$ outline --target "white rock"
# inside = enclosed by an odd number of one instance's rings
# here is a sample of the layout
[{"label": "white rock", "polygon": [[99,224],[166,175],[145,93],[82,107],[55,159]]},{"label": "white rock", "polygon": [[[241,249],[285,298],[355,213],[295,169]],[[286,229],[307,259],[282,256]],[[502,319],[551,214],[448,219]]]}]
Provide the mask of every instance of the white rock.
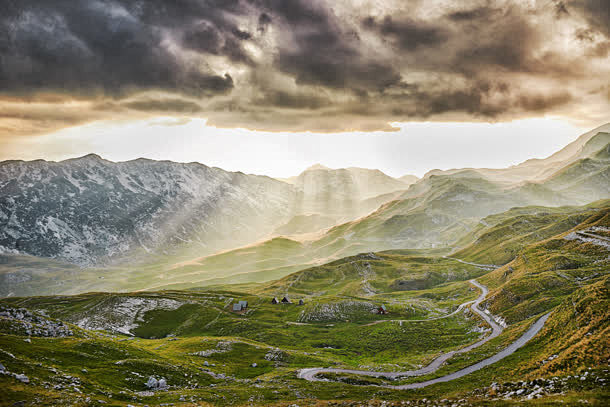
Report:
[{"label": "white rock", "polygon": [[29,379],[26,375],[22,374],[16,374],[14,377],[24,383],[29,383],[30,380]]},{"label": "white rock", "polygon": [[146,383],[146,386],[151,389],[157,388],[158,386],[158,381],[153,377],[151,375]]}]

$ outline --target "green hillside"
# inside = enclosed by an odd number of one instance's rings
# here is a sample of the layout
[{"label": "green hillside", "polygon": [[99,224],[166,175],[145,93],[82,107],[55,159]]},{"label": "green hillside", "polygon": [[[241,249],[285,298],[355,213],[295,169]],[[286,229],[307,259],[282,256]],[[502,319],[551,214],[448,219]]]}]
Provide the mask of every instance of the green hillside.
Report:
[{"label": "green hillside", "polygon": [[610,200],[603,200],[581,207],[558,207],[554,208],[537,206],[533,206],[514,208],[502,213],[489,216],[481,220],[471,233],[463,237],[457,245],[465,248],[455,252],[453,256],[472,262],[501,265],[508,263],[514,259],[523,246],[554,236],[569,230],[585,220],[600,209],[610,209]]},{"label": "green hillside", "polygon": [[[233,283],[248,284],[277,280],[294,272],[365,252],[409,248],[421,250],[436,250],[445,256],[453,252],[473,261],[488,264],[503,264],[511,260],[520,246],[560,232],[582,219],[583,213],[594,207],[574,208],[565,205],[579,205],[610,197],[608,132],[598,132],[590,137],[560,161],[565,165],[543,180],[515,184],[491,179],[484,171],[469,169],[430,174],[411,185],[406,192],[393,193],[396,199],[388,202],[389,196],[370,198],[377,203],[386,202],[367,216],[319,231],[333,221],[317,215],[299,216],[277,230],[286,234],[307,233],[318,230],[317,234],[273,238],[236,249],[201,257],[195,257],[196,249],[189,249],[190,255],[161,253],[149,254],[142,249],[139,258],[147,258],[145,262],[121,262],[101,268],[78,268],[55,260],[8,254],[0,254],[0,295],[73,294],[89,291],[118,291],[180,289]],[[494,234],[506,236],[500,242]],[[477,247],[469,246],[478,239]]]},{"label": "green hillside", "polygon": [[[473,171],[467,170],[448,175],[431,175],[412,185],[400,198],[382,205],[368,216],[333,227],[309,240],[296,241],[291,238],[275,238],[241,248],[205,257],[188,260],[173,256],[149,256],[149,261],[142,264],[121,264],[101,269],[88,268],[56,276],[42,271],[43,265],[26,273],[28,279],[24,281],[10,277],[20,268],[11,263],[13,256],[5,256],[6,264],[0,267],[0,275],[6,282],[0,294],[7,295],[74,293],[92,290],[178,289],[232,283],[252,283],[274,280],[299,270],[363,252],[406,248],[425,249],[445,249],[445,254],[471,244],[474,234],[481,232],[481,222],[495,225],[494,214],[501,214],[514,208],[532,205],[550,207],[548,219],[538,219],[536,222],[551,223],[568,210],[554,207],[574,203],[582,203],[609,196],[608,170],[610,161],[606,159],[610,147],[606,146],[593,155],[570,164],[542,183],[527,183],[513,187],[490,181]],[[476,259],[492,264],[501,264],[509,261],[514,253],[509,242],[501,241],[504,253],[483,253],[481,244]],[[295,219],[290,229],[306,231],[306,219]],[[556,230],[552,228],[544,231],[538,230],[532,238],[545,233],[549,236]],[[515,224],[529,225],[527,218],[513,220]],[[516,228],[528,227],[508,224],[503,227]],[[32,259],[42,265],[45,259]],[[465,249],[468,256],[473,254],[471,249]]]},{"label": "green hillside", "polygon": [[[609,268],[610,208],[607,200],[582,207],[523,207],[486,217],[471,235],[469,246],[448,256],[444,250],[399,250],[363,253],[304,270],[269,283],[182,290],[130,293],[93,293],[70,296],[7,298],[0,301],[0,362],[5,373],[0,378],[4,400],[40,404],[112,405],[205,404],[221,405],[319,403],[379,399],[419,403],[425,398],[439,405],[484,404],[497,397],[508,405],[515,402],[541,404],[586,402],[601,405],[607,401],[609,312]],[[310,382],[296,377],[298,369],[327,366],[380,371],[402,371],[425,366],[439,355],[470,345],[488,334],[487,324],[467,307],[457,307],[475,299],[481,292],[468,282],[473,277],[491,289],[482,305],[507,326],[500,335],[474,350],[451,357],[437,370],[422,376],[394,380],[349,374],[326,374],[327,382]],[[394,390],[380,386],[419,382],[449,374],[491,356],[518,338],[539,316],[552,312],[542,331],[520,349],[502,361],[459,379],[414,390]],[[280,239],[266,249],[269,257],[300,248],[295,242]],[[144,384],[152,377],[166,380],[168,388],[151,391]],[[511,254],[515,256],[495,271],[477,263],[504,260]],[[237,300],[248,300],[248,308],[240,313],[231,310]],[[290,304],[271,304],[272,297],[289,297]],[[378,306],[385,305],[388,314],[377,314]]]}]

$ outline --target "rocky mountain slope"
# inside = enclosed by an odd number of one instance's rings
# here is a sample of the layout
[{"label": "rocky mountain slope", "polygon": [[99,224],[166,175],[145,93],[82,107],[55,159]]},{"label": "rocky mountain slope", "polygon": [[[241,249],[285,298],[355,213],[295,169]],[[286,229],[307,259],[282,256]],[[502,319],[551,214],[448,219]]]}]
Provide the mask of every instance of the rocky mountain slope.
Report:
[{"label": "rocky mountain slope", "polygon": [[[280,278],[292,272],[362,252],[409,248],[447,251],[468,244],[464,240],[486,217],[518,207],[534,205],[548,206],[583,205],[596,200],[610,198],[610,132],[589,132],[544,162],[553,170],[540,179],[524,180],[519,171],[508,183],[504,176],[513,170],[492,170],[505,175],[493,178],[486,170],[467,169],[429,174],[404,190],[404,183],[377,171],[351,168],[336,170],[316,166],[288,182],[220,170],[201,165],[139,160],[122,163],[112,163],[95,156],[55,163],[43,162],[5,162],[0,165],[0,244],[9,255],[0,256],[0,274],[6,283],[1,295],[38,292],[52,293],[99,289],[182,288],[229,282],[259,282]],[[98,269],[78,270],[55,263],[46,268],[43,257],[85,265],[96,265]],[[338,220],[348,218],[346,222],[333,226]],[[16,253],[38,256],[18,257]]]},{"label": "rocky mountain slope", "polygon": [[[131,261],[170,254],[187,256],[211,254],[220,250],[237,247],[271,235],[275,231],[288,234],[312,231],[366,214],[393,197],[379,195],[406,189],[407,185],[378,171],[359,169],[337,170],[309,170],[301,173],[294,185],[267,177],[230,172],[196,163],[187,164],[143,159],[114,163],[95,155],[88,156],[59,162],[35,161],[7,161],[0,163],[0,251],[5,253],[24,254],[57,259],[84,266],[101,265],[127,259]],[[324,220],[319,224],[299,225],[308,214]]]},{"label": "rocky mountain slope", "polygon": [[61,259],[81,265],[102,264],[129,254],[169,253],[187,245],[203,252],[212,252],[228,247],[244,244],[261,237],[290,217],[294,200],[293,188],[272,178],[234,173],[196,163],[183,164],[142,159],[117,163],[107,161],[94,154],[61,162],[33,161],[7,161],[0,164],[0,245],[4,251]]},{"label": "rocky mountain slope", "polygon": [[[582,205],[600,199],[610,198],[610,162],[608,155],[607,133],[598,133],[588,139],[579,149],[580,153],[572,155],[576,161],[566,161],[564,166],[541,181],[523,181],[510,184],[492,180],[475,170],[463,170],[447,174],[429,175],[414,184],[405,192],[367,216],[331,228],[322,235],[306,241],[271,240],[221,255],[197,259],[172,271],[181,271],[192,280],[195,285],[230,281],[239,282],[253,282],[273,279],[307,267],[361,252],[408,248],[427,249],[460,247],[468,243],[463,240],[491,215],[501,213],[515,207],[538,205],[552,207],[571,205]],[[183,279],[178,284],[188,283]]]}]

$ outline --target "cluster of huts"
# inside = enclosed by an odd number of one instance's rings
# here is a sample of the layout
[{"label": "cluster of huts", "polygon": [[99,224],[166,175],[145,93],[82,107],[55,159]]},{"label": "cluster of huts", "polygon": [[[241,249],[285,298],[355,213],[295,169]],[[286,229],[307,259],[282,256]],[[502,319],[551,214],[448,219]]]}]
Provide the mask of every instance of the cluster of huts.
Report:
[{"label": "cluster of huts", "polygon": [[[232,307],[233,312],[240,312],[245,311],[248,307],[248,301],[244,300],[240,300],[240,301],[235,302]],[[292,301],[286,296],[285,296],[280,300],[279,301],[277,297],[274,297],[271,301],[272,304],[292,304]],[[299,299],[298,301],[298,305],[304,305],[304,301],[303,299]]]},{"label": "cluster of huts", "polygon": [[233,304],[233,311],[238,312],[240,312],[246,310],[248,306],[248,302],[244,300],[241,300]]},{"label": "cluster of huts", "polygon": [[[273,304],[290,304],[293,302],[286,296],[284,296],[281,301],[276,297],[273,298],[271,302]],[[304,300],[299,298],[298,305],[304,305]]]},{"label": "cluster of huts", "polygon": [[[241,312],[246,310],[248,306],[248,302],[245,300],[241,300],[233,304],[232,310],[235,312]],[[273,297],[271,301],[272,304],[292,304],[292,302],[286,295],[279,301],[277,297]],[[380,305],[377,309],[377,314],[381,314],[384,315],[388,313],[388,311],[385,305]],[[299,298],[298,305],[304,305],[304,300]]]}]

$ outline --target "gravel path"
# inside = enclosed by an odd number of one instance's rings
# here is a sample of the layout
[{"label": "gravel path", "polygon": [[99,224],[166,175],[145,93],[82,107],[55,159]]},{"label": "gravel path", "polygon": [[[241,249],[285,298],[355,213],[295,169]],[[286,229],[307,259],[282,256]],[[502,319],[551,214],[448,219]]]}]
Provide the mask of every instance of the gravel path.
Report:
[{"label": "gravel path", "polygon": [[[471,309],[483,318],[492,327],[492,333],[481,340],[461,349],[443,354],[432,361],[429,365],[417,370],[398,372],[384,372],[350,369],[324,368],[313,368],[301,369],[298,373],[298,377],[310,381],[320,381],[324,380],[316,377],[320,373],[343,373],[378,377],[393,378],[425,375],[436,371],[443,363],[454,355],[468,352],[480,346],[499,335],[504,329],[498,324],[487,314],[479,308],[480,303],[484,300],[488,293],[488,288],[474,280],[470,280],[471,283],[481,289],[482,293],[474,302]],[[463,369],[448,375],[420,383],[415,383],[398,386],[384,386],[389,388],[404,389],[421,388],[436,383],[448,381],[461,377],[494,363],[511,354],[536,335],[543,326],[550,313],[543,316],[530,327],[528,331],[505,349],[497,354],[476,364]]]},{"label": "gravel path", "polygon": [[378,320],[362,325],[363,326],[370,326],[375,325],[380,323],[391,322],[400,322],[404,323],[417,322],[424,322],[443,319],[448,318],[455,315],[461,311],[466,307],[474,303],[478,300],[485,297],[487,293],[487,288],[479,284],[474,280],[470,280],[471,283],[481,289],[484,292],[477,299],[465,302],[459,305],[457,309],[450,313],[436,317],[429,318],[423,319],[414,319],[402,320],[398,319],[384,320]]},{"label": "gravel path", "polygon": [[434,379],[422,382],[389,387],[397,389],[412,389],[425,387],[437,383],[450,381],[467,375],[499,361],[504,358],[510,355],[523,346],[537,334],[543,327],[550,314],[549,312],[537,320],[528,330],[525,334],[520,337],[506,348],[500,352],[475,364],[447,375]]}]

